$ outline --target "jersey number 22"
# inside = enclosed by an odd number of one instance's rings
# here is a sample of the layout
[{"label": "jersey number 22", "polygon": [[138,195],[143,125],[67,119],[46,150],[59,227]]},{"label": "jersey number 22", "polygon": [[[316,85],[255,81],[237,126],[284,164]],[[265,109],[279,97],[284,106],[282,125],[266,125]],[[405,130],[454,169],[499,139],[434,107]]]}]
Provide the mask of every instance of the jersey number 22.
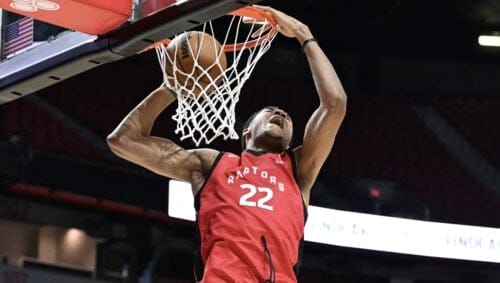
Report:
[{"label": "jersey number 22", "polygon": [[[273,192],[270,188],[264,187],[257,187],[251,184],[243,184],[239,186],[244,190],[248,190],[250,191],[244,194],[240,197],[239,204],[243,206],[257,207],[268,210],[273,210],[273,206],[266,204],[273,196]],[[265,196],[262,197],[256,201],[248,200],[253,197],[258,192],[264,192]]]}]

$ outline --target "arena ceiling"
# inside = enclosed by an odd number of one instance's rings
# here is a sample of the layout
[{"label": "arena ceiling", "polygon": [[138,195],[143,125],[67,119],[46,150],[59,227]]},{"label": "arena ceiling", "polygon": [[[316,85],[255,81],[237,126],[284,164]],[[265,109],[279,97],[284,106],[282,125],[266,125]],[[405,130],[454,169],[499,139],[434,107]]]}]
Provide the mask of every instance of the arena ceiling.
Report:
[{"label": "arena ceiling", "polygon": [[289,1],[263,2],[277,7],[297,17],[309,25],[313,31],[321,40],[335,47],[348,50],[386,54],[403,54],[446,56],[461,56],[474,57],[494,54],[499,55],[499,51],[483,50],[477,46],[477,36],[481,34],[491,34],[500,31],[500,1],[492,0],[385,0],[378,1],[360,0],[339,0],[333,1],[311,0],[305,0],[301,2]]}]

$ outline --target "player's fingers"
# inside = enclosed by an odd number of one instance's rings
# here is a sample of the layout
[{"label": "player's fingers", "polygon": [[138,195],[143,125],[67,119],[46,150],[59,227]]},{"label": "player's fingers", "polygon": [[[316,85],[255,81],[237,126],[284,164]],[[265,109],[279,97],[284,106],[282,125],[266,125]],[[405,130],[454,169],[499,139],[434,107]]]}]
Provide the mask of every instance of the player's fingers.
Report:
[{"label": "player's fingers", "polygon": [[250,18],[252,17],[243,16],[242,19],[243,23],[247,24],[253,22],[254,19]]},{"label": "player's fingers", "polygon": [[284,13],[280,11],[273,8],[267,6],[253,5],[254,6],[258,8],[269,14],[276,20],[278,24],[284,25],[288,25],[295,20],[295,19]]},{"label": "player's fingers", "polygon": [[273,17],[275,18],[279,17],[283,17],[278,14],[281,13],[277,10],[273,8],[268,6],[264,6],[256,5],[255,4],[251,6],[253,6],[258,8],[269,14]]},{"label": "player's fingers", "polygon": [[286,14],[269,6],[263,6],[254,4],[253,6],[258,8],[264,11],[273,15],[274,16],[281,16],[279,17],[287,16]]},{"label": "player's fingers", "polygon": [[296,19],[280,11],[268,6],[254,5],[252,5],[262,10],[267,13],[268,13],[275,19],[277,23],[281,28],[282,29],[278,29],[280,33],[288,37],[295,37],[294,25],[295,26],[300,22]]},{"label": "player's fingers", "polygon": [[251,37],[254,38],[255,38],[263,34],[271,28],[271,25],[267,24],[261,27],[256,31],[252,33]]},{"label": "player's fingers", "polygon": [[252,33],[251,37],[254,38],[261,36],[265,31],[265,29],[266,28],[262,27],[260,28],[256,31],[253,33]]},{"label": "player's fingers", "polygon": [[267,20],[263,19],[256,19],[249,17],[243,17],[243,23],[248,24],[265,25],[267,25],[269,22]]}]

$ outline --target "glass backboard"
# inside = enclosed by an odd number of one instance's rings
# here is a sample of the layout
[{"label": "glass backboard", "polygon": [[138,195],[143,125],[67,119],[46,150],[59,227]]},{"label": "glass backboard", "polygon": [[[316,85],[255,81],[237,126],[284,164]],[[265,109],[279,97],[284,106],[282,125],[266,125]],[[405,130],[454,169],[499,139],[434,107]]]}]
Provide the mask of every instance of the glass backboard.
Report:
[{"label": "glass backboard", "polygon": [[[136,54],[154,42],[170,37],[185,30],[191,29],[207,21],[214,19],[244,6],[260,2],[258,1],[223,0],[134,0],[127,20],[115,28],[101,34],[91,34],[69,29],[59,28],[56,34],[33,41],[30,45],[7,56],[3,56],[0,62],[0,104],[5,103],[30,94],[68,78],[106,63],[116,61]],[[2,46],[4,46],[8,31],[12,33],[13,28],[7,29],[7,25],[12,24],[30,13],[19,9],[34,9],[48,13],[42,8],[59,6],[63,7],[64,2],[55,0],[41,0],[31,1],[9,0],[7,9],[12,12],[15,6],[20,14],[3,11],[3,22],[7,24],[2,27]],[[49,25],[39,21],[34,21],[33,28],[33,38],[37,39],[37,34],[48,26],[58,26],[53,17],[47,17],[55,25]],[[77,13],[74,17],[93,17],[88,14]],[[32,7],[21,6],[29,2]],[[14,19],[7,23],[6,18]],[[79,0],[83,2],[96,2],[85,0]],[[17,31],[22,32],[20,24]],[[65,22],[65,26],[70,26]]]}]

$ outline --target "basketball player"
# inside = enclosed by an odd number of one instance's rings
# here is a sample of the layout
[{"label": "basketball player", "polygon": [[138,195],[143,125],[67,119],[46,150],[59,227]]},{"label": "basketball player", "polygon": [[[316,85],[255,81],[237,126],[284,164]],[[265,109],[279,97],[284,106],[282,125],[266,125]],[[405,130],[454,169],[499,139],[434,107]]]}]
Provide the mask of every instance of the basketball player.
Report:
[{"label": "basketball player", "polygon": [[[274,16],[283,35],[298,40],[308,61],[320,100],[320,104],[308,121],[301,146],[289,149],[294,124],[286,112],[275,107],[267,107],[255,113],[246,124],[242,134],[243,154],[237,155],[204,148],[187,150],[168,139],[150,136],[152,126],[159,114],[176,99],[171,92],[161,87],[155,90],[130,112],[108,137],[108,145],[117,155],[166,177],[190,182],[194,196],[200,239],[200,261],[195,266],[196,281],[208,282],[296,282],[300,250],[302,245],[307,206],[309,202],[311,188],[325,160],[331,151],[335,137],[346,112],[346,95],[333,67],[305,24],[273,8],[258,7]],[[304,94],[304,99],[309,99],[308,94]]]}]

